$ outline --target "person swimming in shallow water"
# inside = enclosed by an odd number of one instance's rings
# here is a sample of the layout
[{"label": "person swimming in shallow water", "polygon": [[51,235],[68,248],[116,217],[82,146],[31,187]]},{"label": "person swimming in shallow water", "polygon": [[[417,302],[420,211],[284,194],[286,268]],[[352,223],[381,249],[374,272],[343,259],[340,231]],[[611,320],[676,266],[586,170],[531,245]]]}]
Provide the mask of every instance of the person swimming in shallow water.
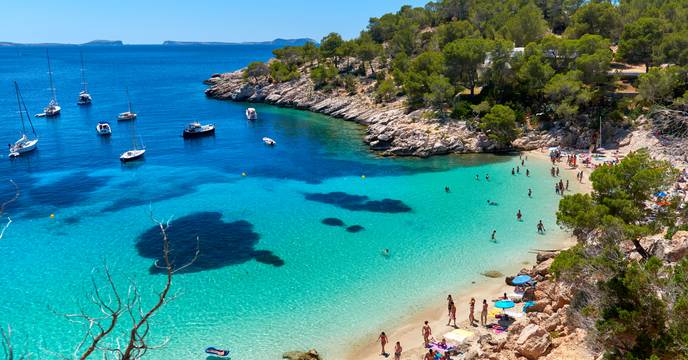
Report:
[{"label": "person swimming in shallow water", "polygon": [[487,200],[487,204],[491,206],[497,206],[498,204],[499,203],[489,200]]},{"label": "person swimming in shallow water", "polygon": [[488,182],[490,179],[490,178],[489,174],[487,174],[486,173],[485,178]]},{"label": "person swimming in shallow water", "polygon": [[528,197],[532,197],[532,190],[530,187],[528,190]]},{"label": "person swimming in shallow water", "polygon": [[387,248],[386,248],[382,251],[382,255],[385,257],[390,257],[390,250]]},{"label": "person swimming in shallow water", "polygon": [[447,186],[445,186],[445,191],[446,193],[450,193],[451,191],[449,187]]},{"label": "person swimming in shallow water", "polygon": [[476,174],[476,181],[479,181],[480,179],[478,174]]}]

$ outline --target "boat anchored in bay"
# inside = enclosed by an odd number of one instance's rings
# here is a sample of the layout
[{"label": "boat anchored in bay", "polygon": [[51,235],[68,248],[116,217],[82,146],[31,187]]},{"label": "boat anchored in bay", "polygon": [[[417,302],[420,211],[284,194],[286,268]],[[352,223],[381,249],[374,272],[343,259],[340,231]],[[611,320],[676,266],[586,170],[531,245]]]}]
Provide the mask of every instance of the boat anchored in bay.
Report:
[{"label": "boat anchored in bay", "polygon": [[111,135],[112,131],[110,124],[107,122],[99,122],[96,127],[96,130],[99,135],[103,136],[107,136]]},{"label": "boat anchored in bay", "polygon": [[59,115],[61,111],[61,108],[59,104],[56,99],[56,92],[53,81],[51,64],[49,54],[46,50],[46,54],[48,65],[48,71],[50,87],[51,95],[51,99],[47,107],[44,108],[44,112],[34,115],[37,117],[55,117]]},{"label": "boat anchored in bay", "polygon": [[263,137],[262,140],[265,144],[269,146],[273,146],[276,145],[276,141],[274,139],[267,137]]},{"label": "boat anchored in bay", "polygon": [[190,138],[194,138],[212,135],[214,135],[215,131],[215,124],[209,124],[203,125],[198,122],[192,122],[185,127],[183,131],[183,138],[187,139]]},{"label": "boat anchored in bay", "polygon": [[135,112],[133,112],[132,106],[129,94],[128,88],[127,87],[126,92],[128,103],[128,111],[120,113],[118,116],[118,121],[128,121],[136,119],[137,115]]},{"label": "boat anchored in bay", "polygon": [[256,120],[257,118],[257,113],[255,108],[247,108],[245,112],[247,120]]},{"label": "boat anchored in bay", "polygon": [[85,77],[85,72],[84,65],[83,54],[81,54],[81,75],[82,85],[83,87],[79,94],[79,99],[78,97],[77,105],[90,105],[92,101],[92,98],[88,91],[86,78]]},{"label": "boat anchored in bay", "polygon": [[[25,153],[33,151],[37,148],[38,138],[35,130],[31,121],[31,119],[16,81],[14,82],[22,129],[21,138],[9,146],[9,158],[17,157]],[[28,138],[26,132],[24,116],[28,120],[34,137],[33,139]]]},{"label": "boat anchored in bay", "polygon": [[132,149],[128,150],[121,154],[120,161],[124,163],[133,161],[139,159],[143,157],[145,153],[145,145],[141,144],[140,146],[137,138],[135,127],[135,125],[132,125]]}]

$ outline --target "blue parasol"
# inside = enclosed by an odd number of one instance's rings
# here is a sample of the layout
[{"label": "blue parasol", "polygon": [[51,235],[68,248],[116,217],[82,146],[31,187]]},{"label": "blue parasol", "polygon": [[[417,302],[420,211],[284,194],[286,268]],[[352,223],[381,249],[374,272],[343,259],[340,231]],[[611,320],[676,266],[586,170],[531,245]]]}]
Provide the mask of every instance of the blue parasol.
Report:
[{"label": "blue parasol", "polygon": [[495,307],[501,309],[507,309],[515,307],[515,303],[513,301],[509,300],[500,300],[495,303]]},{"label": "blue parasol", "polygon": [[655,194],[658,197],[666,197],[667,195],[667,193],[663,191],[661,191]]},{"label": "blue parasol", "polygon": [[512,279],[512,284],[515,285],[520,285],[525,284],[531,281],[532,279],[530,276],[526,275],[518,275]]}]

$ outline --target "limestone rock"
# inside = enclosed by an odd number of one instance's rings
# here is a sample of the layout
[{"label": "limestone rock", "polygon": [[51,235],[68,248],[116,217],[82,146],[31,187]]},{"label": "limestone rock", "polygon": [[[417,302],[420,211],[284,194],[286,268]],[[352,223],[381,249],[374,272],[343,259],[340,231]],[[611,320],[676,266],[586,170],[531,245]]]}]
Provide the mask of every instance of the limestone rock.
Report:
[{"label": "limestone rock", "polygon": [[311,349],[305,352],[299,351],[293,351],[287,352],[283,354],[283,359],[294,360],[320,360],[321,358],[318,353],[315,349]]},{"label": "limestone rock", "polygon": [[539,326],[534,324],[532,324],[525,327],[521,332],[516,342],[516,352],[530,360],[536,359],[546,353],[550,347],[552,342],[549,333]]},{"label": "limestone rock", "polygon": [[688,252],[688,231],[678,231],[672,236],[671,240],[664,243],[664,256],[665,260],[672,262],[676,262],[682,259]]}]

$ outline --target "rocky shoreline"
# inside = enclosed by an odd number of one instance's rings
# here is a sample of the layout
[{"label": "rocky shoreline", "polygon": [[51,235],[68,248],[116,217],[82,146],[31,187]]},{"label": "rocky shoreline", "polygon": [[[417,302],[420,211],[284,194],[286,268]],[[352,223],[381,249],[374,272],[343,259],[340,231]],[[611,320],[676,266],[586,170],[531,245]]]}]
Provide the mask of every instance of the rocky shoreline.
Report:
[{"label": "rocky shoreline", "polygon": [[[314,89],[313,83],[308,76],[303,75],[298,79],[282,83],[273,83],[265,81],[251,83],[244,79],[243,69],[231,73],[215,74],[204,82],[209,86],[204,93],[211,98],[241,102],[255,102],[310,111],[358,123],[367,127],[367,133],[364,139],[371,149],[385,156],[410,156],[425,157],[455,153],[498,152],[499,148],[481,132],[470,127],[465,121],[445,120],[429,117],[427,109],[422,109],[407,113],[402,96],[392,103],[378,103],[374,101],[373,88],[373,81],[362,82],[356,94],[350,94],[342,89],[325,92]],[[593,131],[576,129],[568,124],[558,124],[549,130],[529,130],[512,143],[515,150],[531,150],[544,147],[561,145],[583,148],[591,144]]]}]

